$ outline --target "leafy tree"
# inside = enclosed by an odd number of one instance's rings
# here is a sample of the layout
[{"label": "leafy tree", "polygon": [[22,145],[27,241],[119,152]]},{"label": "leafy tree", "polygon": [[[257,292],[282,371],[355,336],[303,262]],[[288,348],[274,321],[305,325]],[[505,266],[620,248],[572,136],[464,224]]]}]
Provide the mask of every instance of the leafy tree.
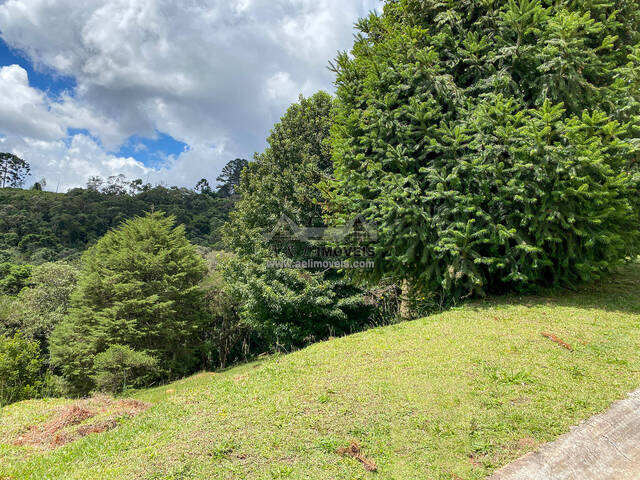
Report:
[{"label": "leafy tree", "polygon": [[210,185],[207,179],[203,178],[197,182],[197,183],[195,187],[195,191],[200,193],[211,194],[213,193]]},{"label": "leafy tree", "polygon": [[243,172],[238,192],[240,196],[229,222],[222,231],[228,247],[240,252],[253,253],[258,242],[277,225],[282,216],[286,216],[299,226],[323,226],[321,194],[317,184],[332,175],[333,165],[328,140],[333,117],[333,99],[326,92],[319,92],[309,98],[300,97],[299,102],[291,105],[279,123],[275,125],[267,141],[269,145],[264,152],[256,156]]},{"label": "leafy tree", "polygon": [[104,181],[101,176],[92,176],[88,179],[87,184],[87,189],[90,190],[97,191],[101,191]]},{"label": "leafy tree", "polygon": [[229,197],[236,194],[237,187],[239,186],[242,172],[248,165],[248,160],[237,158],[227,163],[223,168],[221,174],[215,179],[219,182],[218,189],[218,193],[223,197]]},{"label": "leafy tree", "polygon": [[436,0],[403,0],[386,2],[383,15],[372,14],[358,23],[359,35],[350,54],[340,53],[333,67],[337,76],[338,104],[332,139],[336,175],[328,195],[331,222],[340,225],[357,212],[379,227],[375,271],[365,272],[371,281],[389,275],[416,290],[437,291],[452,298],[507,289],[525,290],[537,285],[569,285],[595,278],[638,252],[640,231],[638,148],[640,12],[634,2],[508,0],[443,2]]},{"label": "leafy tree", "polygon": [[244,170],[238,190],[239,199],[223,232],[227,247],[237,254],[222,264],[222,276],[235,294],[241,295],[240,319],[251,326],[258,349],[289,349],[333,334],[338,335],[358,330],[369,322],[375,307],[365,301],[364,292],[348,282],[337,271],[315,268],[300,270],[270,268],[270,261],[308,258],[311,245],[309,241],[290,242],[286,251],[267,239],[266,234],[272,232],[284,214],[297,225],[308,227],[323,227],[322,194],[317,183],[331,178],[333,167],[328,139],[333,118],[333,98],[326,93],[320,92],[309,98],[302,97],[289,108],[279,123],[275,125],[268,139],[268,147]]},{"label": "leafy tree", "polygon": [[60,263],[48,263],[34,267],[28,281],[29,287],[22,290],[17,298],[22,306],[18,315],[19,328],[26,338],[38,341],[44,355],[48,355],[48,344],[49,338],[54,329],[64,318],[67,314],[71,305],[71,295],[77,284],[79,270],[71,264],[59,262]]},{"label": "leafy tree", "polygon": [[[222,277],[228,286],[223,292],[231,292],[240,299],[239,320],[250,327],[254,337],[252,346],[259,351],[287,351],[333,335],[341,335],[353,332],[361,327],[341,309],[341,300],[336,293],[334,284],[320,275],[313,275],[304,270],[271,268],[264,259],[269,253],[265,251],[260,251],[254,255],[229,258],[222,262],[219,268]],[[362,304],[359,296],[355,295],[357,300],[365,311],[365,317],[371,311]]]},{"label": "leafy tree", "polygon": [[8,404],[37,396],[43,386],[43,380],[41,375],[42,363],[37,342],[28,341],[18,334],[12,337],[0,334],[0,407]]},{"label": "leafy tree", "polygon": [[128,193],[129,183],[123,173],[118,175],[112,175],[107,178],[106,186],[104,186],[102,192],[108,195],[124,195]]},{"label": "leafy tree", "polygon": [[103,392],[114,393],[120,393],[128,388],[140,385],[144,385],[144,380],[153,372],[157,365],[157,360],[153,357],[144,353],[134,351],[130,347],[122,345],[113,345],[104,352],[96,355],[94,362],[94,373],[92,377],[98,390]]},{"label": "leafy tree", "polygon": [[46,179],[44,178],[43,178],[37,182],[35,182],[33,186],[30,188],[33,190],[42,191],[46,187],[47,183]]},{"label": "leafy tree", "polygon": [[9,295],[17,295],[27,284],[33,267],[30,265],[19,265],[11,263],[2,263],[0,266],[0,294]]},{"label": "leafy tree", "polygon": [[0,153],[0,185],[2,188],[11,187],[18,188],[22,186],[26,178],[30,173],[31,166],[24,160],[10,153]]},{"label": "leafy tree", "polygon": [[72,393],[85,394],[93,388],[94,358],[114,345],[122,345],[158,359],[157,380],[169,380],[192,372],[198,360],[196,354],[199,347],[194,340],[200,337],[202,322],[201,308],[202,294],[198,285],[205,275],[206,264],[186,238],[183,226],[173,227],[175,219],[159,212],[126,221],[121,227],[108,233],[83,255],[83,264],[78,286],[72,297],[72,305],[68,316],[56,328],[51,338],[52,364],[58,368]]}]

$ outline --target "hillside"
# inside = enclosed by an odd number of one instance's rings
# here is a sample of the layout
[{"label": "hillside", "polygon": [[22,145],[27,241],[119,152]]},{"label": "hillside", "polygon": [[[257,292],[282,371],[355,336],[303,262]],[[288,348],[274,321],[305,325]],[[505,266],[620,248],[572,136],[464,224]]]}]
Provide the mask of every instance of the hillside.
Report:
[{"label": "hillside", "polygon": [[152,211],[163,211],[176,217],[177,224],[184,224],[187,237],[196,244],[214,248],[220,241],[219,227],[226,221],[234,200],[228,198],[220,198],[214,193],[199,193],[183,188],[167,188],[159,186],[132,195],[126,192],[106,193],[88,189],[73,189],[66,193],[13,189],[0,189],[0,262],[13,258],[36,263],[76,256],[111,229],[116,227],[125,220]]},{"label": "hillside", "polygon": [[[569,427],[602,410],[640,385],[640,266],[632,265],[604,281],[572,293],[545,297],[507,298],[473,303],[429,318],[378,329],[314,345],[304,350],[215,373],[203,373],[165,387],[131,393],[133,410],[147,401],[150,409],[120,416],[106,433],[93,433],[58,448],[13,445],[31,427],[46,423],[75,402],[60,400],[22,402],[2,409],[0,420],[0,479],[300,479],[479,479],[523,454],[567,431]],[[336,452],[354,442],[361,444],[363,462]],[[106,401],[111,409],[120,407],[100,397],[93,402]],[[370,473],[363,467],[376,465],[377,473]]]}]

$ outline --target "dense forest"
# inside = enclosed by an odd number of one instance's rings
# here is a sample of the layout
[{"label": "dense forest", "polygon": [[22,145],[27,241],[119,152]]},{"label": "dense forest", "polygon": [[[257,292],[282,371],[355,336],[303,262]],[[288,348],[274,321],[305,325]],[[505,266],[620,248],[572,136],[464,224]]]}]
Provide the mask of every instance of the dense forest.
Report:
[{"label": "dense forest", "polygon": [[222,197],[211,191],[199,192],[183,188],[157,186],[136,194],[102,192],[92,189],[73,189],[66,193],[56,193],[36,190],[0,189],[0,260],[7,261],[11,259],[29,263],[41,263],[70,257],[74,258],[105,234],[125,220],[148,212],[163,211],[175,217],[177,222],[185,225],[187,237],[195,244],[210,247],[220,246],[220,228],[226,220],[234,201],[232,197]]},{"label": "dense forest", "polygon": [[[37,182],[28,190],[17,188],[0,188],[0,263],[13,262],[38,264],[43,262],[78,258],[80,254],[110,230],[126,220],[148,212],[161,211],[173,216],[178,224],[184,225],[188,239],[193,243],[210,249],[221,247],[221,227],[227,220],[237,198],[236,191],[242,171],[248,163],[245,159],[234,159],[226,164],[217,180],[217,186],[213,189],[207,179],[201,179],[193,189],[146,185],[140,179],[129,181],[122,174],[107,178],[93,177],[88,179],[86,188],[74,188],[65,193],[43,192],[44,179]],[[30,169],[29,164],[16,156],[5,154],[0,159],[0,171],[8,172],[2,178],[7,185],[17,187],[23,184]],[[7,184],[8,173],[13,173]]]}]

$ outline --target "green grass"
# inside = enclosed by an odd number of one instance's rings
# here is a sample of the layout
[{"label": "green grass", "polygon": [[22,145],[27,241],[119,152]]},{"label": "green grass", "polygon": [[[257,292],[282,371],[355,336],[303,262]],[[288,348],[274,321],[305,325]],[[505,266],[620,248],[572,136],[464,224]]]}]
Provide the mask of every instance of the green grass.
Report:
[{"label": "green grass", "polygon": [[[631,266],[601,283],[574,292],[547,297],[510,297],[475,303],[431,317],[313,345],[305,350],[216,373],[204,373],[165,387],[137,392],[134,397],[154,404],[146,413],[122,423],[116,430],[94,435],[52,451],[12,446],[10,441],[29,425],[45,420],[62,401],[31,401],[3,408],[0,418],[0,478],[23,479],[374,479],[482,479],[499,467],[569,430],[570,426],[606,409],[611,403],[640,386],[640,266]],[[338,455],[335,450],[355,440],[361,443],[364,454],[378,465],[378,473],[366,472],[358,461]],[[541,332],[553,333],[573,347],[572,352],[541,336]]]}]

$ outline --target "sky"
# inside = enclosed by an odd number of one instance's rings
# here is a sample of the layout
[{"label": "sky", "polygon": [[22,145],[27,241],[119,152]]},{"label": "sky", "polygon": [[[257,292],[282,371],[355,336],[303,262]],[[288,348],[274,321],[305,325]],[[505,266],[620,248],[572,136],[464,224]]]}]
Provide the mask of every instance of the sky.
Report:
[{"label": "sky", "polygon": [[0,0],[0,151],[14,153],[31,164],[33,170],[26,187],[44,177],[48,190],[62,191],[85,184],[90,176],[124,175],[155,184],[193,187],[200,178],[215,179],[226,162],[237,157],[251,159],[254,152],[263,151],[270,129],[300,94],[307,96],[319,90],[334,91],[332,74],[327,67],[338,51],[351,48],[356,20],[382,5],[380,0],[82,0]]}]

